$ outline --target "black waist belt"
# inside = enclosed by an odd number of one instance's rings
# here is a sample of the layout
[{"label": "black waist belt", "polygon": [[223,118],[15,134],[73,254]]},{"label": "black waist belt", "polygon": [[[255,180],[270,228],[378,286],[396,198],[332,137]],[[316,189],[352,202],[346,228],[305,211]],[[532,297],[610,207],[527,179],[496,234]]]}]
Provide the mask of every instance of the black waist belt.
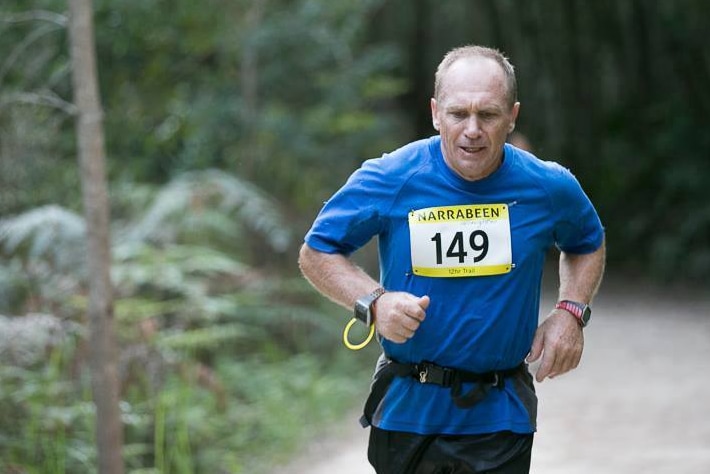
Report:
[{"label": "black waist belt", "polygon": [[[511,369],[479,373],[444,367],[428,362],[423,362],[416,364],[398,362],[388,358],[384,365],[375,375],[370,394],[366,402],[363,415],[360,419],[360,424],[364,427],[370,426],[374,413],[395,377],[412,377],[424,384],[436,384],[451,389],[451,395],[455,405],[461,408],[469,408],[483,399],[492,387],[502,388],[505,378],[521,372],[527,371],[527,365],[523,363]],[[475,387],[467,393],[461,394],[463,383],[477,383]]]}]

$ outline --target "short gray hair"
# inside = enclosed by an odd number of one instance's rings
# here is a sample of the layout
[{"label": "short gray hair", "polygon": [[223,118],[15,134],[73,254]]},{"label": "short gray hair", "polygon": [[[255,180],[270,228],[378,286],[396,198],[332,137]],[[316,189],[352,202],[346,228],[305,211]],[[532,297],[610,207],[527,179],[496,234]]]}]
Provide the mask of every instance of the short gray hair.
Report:
[{"label": "short gray hair", "polygon": [[453,63],[462,58],[481,57],[491,59],[497,62],[503,71],[507,82],[506,95],[511,108],[517,101],[517,81],[514,68],[505,55],[497,49],[476,45],[467,45],[450,50],[444,57],[439,65],[435,74],[434,93],[434,97],[438,101],[443,77]]}]

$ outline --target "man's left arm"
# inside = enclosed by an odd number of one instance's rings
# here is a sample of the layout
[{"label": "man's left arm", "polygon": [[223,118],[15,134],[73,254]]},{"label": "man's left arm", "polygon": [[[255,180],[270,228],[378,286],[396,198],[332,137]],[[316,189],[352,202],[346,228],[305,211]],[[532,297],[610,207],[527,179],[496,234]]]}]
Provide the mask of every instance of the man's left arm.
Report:
[{"label": "man's left arm", "polygon": [[[582,328],[575,316],[563,309],[554,309],[537,329],[527,361],[534,362],[542,356],[542,360],[535,379],[541,383],[546,377],[553,378],[574,369],[578,366],[583,351],[584,341]],[[559,267],[560,286],[559,291],[559,300],[570,300],[581,303],[590,304],[600,285],[605,268],[605,247],[604,242],[599,249],[589,254],[573,254],[562,252],[560,256]]]}]

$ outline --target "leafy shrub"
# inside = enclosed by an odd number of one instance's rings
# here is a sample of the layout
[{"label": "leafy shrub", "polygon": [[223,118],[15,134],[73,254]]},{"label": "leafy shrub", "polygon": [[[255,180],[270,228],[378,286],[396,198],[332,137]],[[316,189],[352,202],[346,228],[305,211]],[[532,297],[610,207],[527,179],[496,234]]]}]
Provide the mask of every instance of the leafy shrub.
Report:
[{"label": "leafy shrub", "polygon": [[[269,274],[248,264],[240,239],[246,229],[264,235],[263,242],[279,254],[288,247],[290,235],[277,206],[262,191],[222,172],[210,170],[183,174],[155,192],[141,194],[141,205],[133,205],[130,198],[119,198],[120,219],[114,220],[113,263],[116,324],[120,340],[121,411],[126,433],[124,457],[130,472],[257,472],[268,465],[264,458],[276,461],[284,456],[325,420],[332,420],[348,407],[358,393],[354,386],[366,387],[367,371],[354,359],[341,357],[339,320],[330,316],[335,307],[322,301],[302,278]],[[36,473],[95,473],[94,423],[85,336],[86,276],[82,254],[84,229],[82,217],[56,206],[46,206],[0,220],[0,265],[23,270],[28,297],[13,307],[26,310],[24,316],[0,316],[0,458],[6,471]],[[9,284],[14,280],[8,276],[0,281]]]}]

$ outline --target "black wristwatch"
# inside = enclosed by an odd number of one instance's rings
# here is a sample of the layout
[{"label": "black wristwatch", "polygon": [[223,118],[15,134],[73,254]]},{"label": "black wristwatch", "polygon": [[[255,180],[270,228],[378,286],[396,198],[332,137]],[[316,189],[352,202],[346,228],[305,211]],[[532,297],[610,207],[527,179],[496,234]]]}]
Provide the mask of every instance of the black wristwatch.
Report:
[{"label": "black wristwatch", "polygon": [[576,317],[581,327],[586,327],[589,323],[591,315],[591,309],[589,305],[569,300],[561,300],[556,304],[555,309],[562,309],[567,311]]},{"label": "black wristwatch", "polygon": [[376,300],[385,293],[386,289],[380,287],[367,295],[360,298],[355,302],[354,311],[354,317],[362,322],[368,327],[372,325],[373,321],[372,308]]}]

